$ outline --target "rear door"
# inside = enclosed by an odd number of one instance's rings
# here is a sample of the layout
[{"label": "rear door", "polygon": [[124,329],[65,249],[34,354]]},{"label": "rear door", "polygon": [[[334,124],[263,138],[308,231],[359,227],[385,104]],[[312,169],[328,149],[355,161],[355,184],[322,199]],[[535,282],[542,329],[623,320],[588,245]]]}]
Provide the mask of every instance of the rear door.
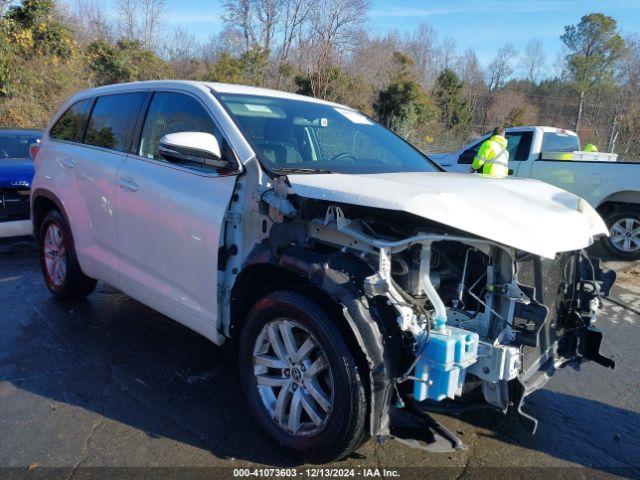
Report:
[{"label": "rear door", "polygon": [[101,96],[95,100],[83,138],[83,145],[75,148],[74,152],[61,160],[66,168],[73,171],[81,203],[74,208],[81,210],[81,216],[74,220],[80,227],[73,231],[78,253],[83,268],[87,274],[118,285],[118,232],[115,214],[116,175],[119,168],[123,164],[130,149],[136,123],[147,94],[146,92],[128,92]]},{"label": "rear door", "polygon": [[203,100],[188,93],[175,91],[158,91],[153,94],[140,129],[140,138],[134,146],[134,152],[121,167],[118,173],[116,205],[120,256],[119,270],[122,289],[133,297],[210,338],[214,335],[217,315],[217,269],[218,251],[224,218],[237,178],[223,173],[210,166],[195,167],[166,162],[158,154],[158,144],[161,137],[169,133],[192,131],[212,133],[218,138],[224,156],[233,155],[221,134]]}]

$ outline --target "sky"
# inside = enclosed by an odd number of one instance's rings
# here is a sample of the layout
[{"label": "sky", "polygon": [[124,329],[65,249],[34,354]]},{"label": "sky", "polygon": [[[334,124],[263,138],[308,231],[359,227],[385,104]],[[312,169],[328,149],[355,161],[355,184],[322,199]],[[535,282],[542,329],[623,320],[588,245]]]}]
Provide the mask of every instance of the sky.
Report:
[{"label": "sky", "polygon": [[[551,65],[561,50],[560,36],[565,25],[577,23],[582,15],[599,12],[615,17],[623,33],[640,33],[640,0],[417,0],[371,0],[372,4],[368,27],[371,33],[385,34],[389,29],[402,33],[414,30],[421,23],[427,23],[435,29],[440,40],[449,37],[454,39],[460,52],[473,47],[482,64],[488,64],[500,46],[507,42],[512,43],[520,53],[531,38],[538,38],[544,43],[547,59]],[[187,29],[197,38],[204,40],[222,28],[221,9],[217,0],[167,0],[169,24]]]}]

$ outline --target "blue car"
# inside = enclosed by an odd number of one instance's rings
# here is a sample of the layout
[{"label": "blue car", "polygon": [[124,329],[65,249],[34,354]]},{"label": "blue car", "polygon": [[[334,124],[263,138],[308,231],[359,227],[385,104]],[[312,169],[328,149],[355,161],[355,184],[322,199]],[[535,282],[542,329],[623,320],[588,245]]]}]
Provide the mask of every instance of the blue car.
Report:
[{"label": "blue car", "polygon": [[37,130],[5,129],[0,129],[0,237],[22,235],[30,233],[26,228],[28,224],[30,207],[29,192],[34,174],[34,166],[33,161],[30,157],[30,146],[38,142],[41,137],[41,132]]}]

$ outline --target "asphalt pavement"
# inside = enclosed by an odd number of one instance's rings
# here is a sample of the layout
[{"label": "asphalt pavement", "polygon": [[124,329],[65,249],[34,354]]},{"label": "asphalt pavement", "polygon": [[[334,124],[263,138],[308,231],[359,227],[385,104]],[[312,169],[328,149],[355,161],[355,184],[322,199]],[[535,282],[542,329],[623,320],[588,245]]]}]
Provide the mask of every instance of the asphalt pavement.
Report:
[{"label": "asphalt pavement", "polygon": [[[380,475],[406,478],[496,478],[543,477],[584,478],[616,476],[640,479],[640,316],[608,301],[598,323],[606,331],[602,350],[617,362],[613,371],[589,362],[578,372],[571,368],[560,369],[545,388],[529,396],[525,409],[541,421],[536,436],[531,436],[515,416],[482,410],[457,417],[438,415],[438,419],[461,437],[468,450],[442,454],[426,453],[391,440],[379,446],[370,440],[349,458],[328,466],[343,470],[316,472],[285,451],[255,426],[237,382],[233,352],[216,347],[205,339],[102,283],[86,301],[65,304],[55,301],[45,288],[35,253],[27,246],[0,245],[0,477],[30,478],[157,477],[237,478],[252,473],[275,477],[375,476],[376,467]],[[613,295],[636,309],[640,309],[640,263],[611,262],[620,275]],[[254,470],[275,467],[291,470]]]}]

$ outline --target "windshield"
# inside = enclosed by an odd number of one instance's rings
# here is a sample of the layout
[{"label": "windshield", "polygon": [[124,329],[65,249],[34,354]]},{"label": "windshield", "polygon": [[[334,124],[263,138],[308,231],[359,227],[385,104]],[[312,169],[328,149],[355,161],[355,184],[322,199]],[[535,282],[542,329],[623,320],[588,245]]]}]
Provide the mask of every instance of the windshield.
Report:
[{"label": "windshield", "polygon": [[250,142],[263,166],[269,170],[281,173],[351,173],[434,172],[439,170],[431,161],[399,137],[360,113],[347,109],[307,101],[237,94],[219,94],[218,97]]},{"label": "windshield", "polygon": [[8,133],[2,133],[0,136],[0,159],[5,158],[29,158],[29,146],[37,141],[41,137],[38,135],[30,134]]}]

